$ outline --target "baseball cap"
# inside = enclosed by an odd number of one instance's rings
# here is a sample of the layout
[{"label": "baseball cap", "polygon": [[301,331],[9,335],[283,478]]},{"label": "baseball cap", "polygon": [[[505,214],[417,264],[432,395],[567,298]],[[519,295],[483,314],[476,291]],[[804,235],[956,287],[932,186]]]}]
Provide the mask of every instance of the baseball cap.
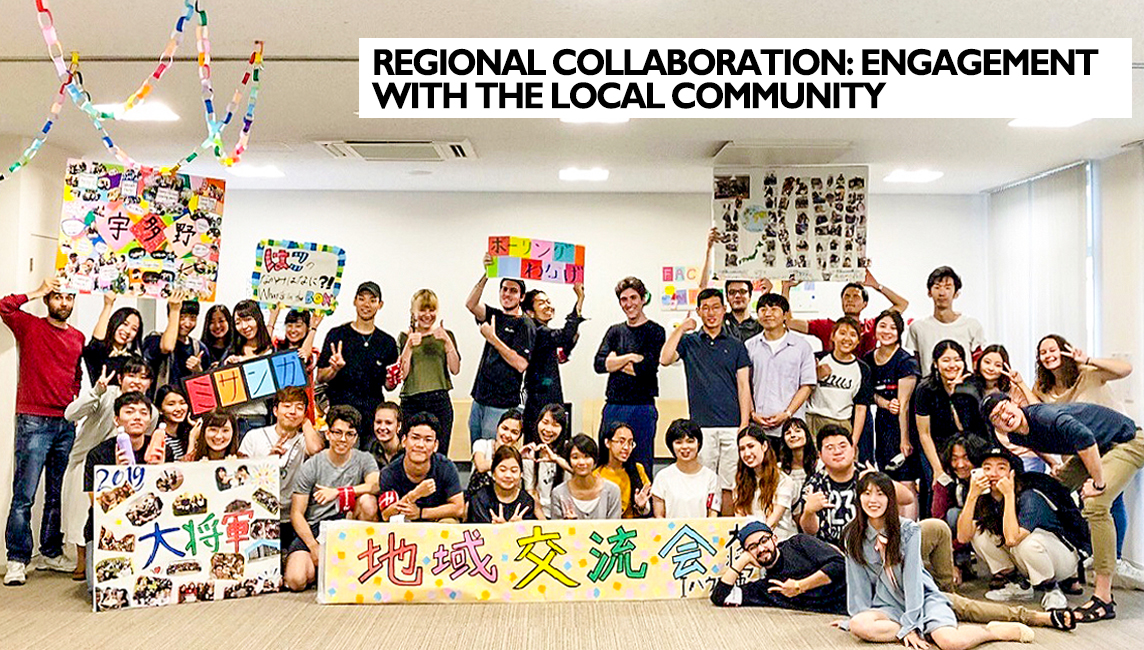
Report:
[{"label": "baseball cap", "polygon": [[1009,394],[1004,392],[999,392],[988,395],[982,402],[981,407],[981,413],[984,420],[989,421],[992,413],[996,406],[1002,402],[1011,400]]},{"label": "baseball cap", "polygon": [[372,281],[367,281],[360,284],[355,292],[355,296],[367,292],[373,294],[379,301],[382,297],[381,290],[378,284]]},{"label": "baseball cap", "polygon": [[738,530],[736,536],[741,546],[745,545],[748,538],[753,534],[760,532],[774,535],[772,529],[764,522],[758,520],[754,520],[748,522]]}]

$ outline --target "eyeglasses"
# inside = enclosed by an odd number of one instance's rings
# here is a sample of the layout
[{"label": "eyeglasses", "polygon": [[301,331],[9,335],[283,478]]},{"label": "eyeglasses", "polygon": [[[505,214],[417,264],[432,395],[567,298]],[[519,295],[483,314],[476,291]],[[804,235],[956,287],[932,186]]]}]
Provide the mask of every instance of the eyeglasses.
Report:
[{"label": "eyeglasses", "polygon": [[773,535],[765,535],[758,540],[758,541],[748,544],[744,548],[744,550],[749,553],[754,553],[761,545],[769,543],[773,539]]},{"label": "eyeglasses", "polygon": [[338,431],[330,430],[327,435],[330,439],[339,440],[346,440],[356,438],[358,434],[354,431],[350,431],[342,432]]},{"label": "eyeglasses", "polygon": [[613,439],[611,442],[623,448],[633,448],[636,446],[636,442],[633,440],[617,440]]},{"label": "eyeglasses", "polygon": [[750,294],[749,290],[741,289],[736,289],[732,290],[728,290],[727,293],[728,296],[745,296]]}]

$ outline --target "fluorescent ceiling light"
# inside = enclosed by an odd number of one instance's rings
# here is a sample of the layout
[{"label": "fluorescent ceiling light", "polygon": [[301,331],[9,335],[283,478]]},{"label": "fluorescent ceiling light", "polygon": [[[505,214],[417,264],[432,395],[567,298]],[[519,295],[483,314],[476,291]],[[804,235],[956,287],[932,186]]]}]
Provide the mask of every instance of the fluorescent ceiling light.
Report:
[{"label": "fluorescent ceiling light", "polygon": [[117,121],[140,121],[165,122],[178,121],[180,117],[167,106],[159,102],[150,101],[136,106],[125,112],[123,104],[101,104],[93,106],[96,110],[113,115]]},{"label": "fluorescent ceiling light", "polygon": [[1046,117],[1031,117],[1017,118],[1012,120],[1007,124],[1011,127],[1022,128],[1066,128],[1075,126],[1091,120],[1093,118],[1069,116],[1050,116]]},{"label": "fluorescent ceiling light", "polygon": [[273,165],[252,165],[248,163],[240,163],[227,169],[228,173],[235,176],[246,178],[279,178],[285,175],[280,169]]},{"label": "fluorescent ceiling light", "polygon": [[604,181],[609,178],[609,170],[601,168],[582,169],[571,167],[560,170],[559,175],[560,180],[565,181]]},{"label": "fluorescent ceiling light", "polygon": [[593,115],[590,114],[586,115],[580,115],[565,117],[561,117],[560,121],[564,123],[575,124],[597,123],[602,124],[612,124],[625,123],[629,122],[630,118],[616,115],[599,114]]},{"label": "fluorescent ceiling light", "polygon": [[912,170],[898,169],[883,178],[884,182],[893,183],[925,183],[934,181],[944,176],[943,172],[928,170]]}]

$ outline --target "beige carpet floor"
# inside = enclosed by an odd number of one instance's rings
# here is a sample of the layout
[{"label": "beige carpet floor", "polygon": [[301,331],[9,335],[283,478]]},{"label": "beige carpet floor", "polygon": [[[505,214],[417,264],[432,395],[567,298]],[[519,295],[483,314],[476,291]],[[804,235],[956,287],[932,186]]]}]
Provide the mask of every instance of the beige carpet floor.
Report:
[{"label": "beige carpet floor", "polygon": [[[260,596],[241,600],[93,614],[84,588],[66,575],[33,572],[25,587],[0,587],[0,650],[164,650],[197,649],[276,650],[289,648],[439,650],[707,650],[824,650],[830,648],[871,648],[828,626],[832,617],[764,609],[716,609],[707,600],[615,603],[344,606],[317,606],[313,592]],[[1144,645],[1144,592],[1118,592],[1118,619],[1081,627],[1071,634],[1037,628],[1036,647],[1065,649],[1137,650]],[[1016,650],[1019,644],[992,644],[992,648]]]}]

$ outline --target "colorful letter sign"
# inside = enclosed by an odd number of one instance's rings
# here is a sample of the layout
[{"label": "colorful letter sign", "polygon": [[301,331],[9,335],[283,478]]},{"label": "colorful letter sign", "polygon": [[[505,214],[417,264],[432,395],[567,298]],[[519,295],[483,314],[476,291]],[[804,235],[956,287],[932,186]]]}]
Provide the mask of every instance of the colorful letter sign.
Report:
[{"label": "colorful letter sign", "polygon": [[279,475],[278,463],[263,459],[236,459],[213,462],[123,466],[97,466],[94,471],[93,535],[94,539],[94,581],[93,605],[94,611],[229,599],[279,591],[281,583],[279,534],[280,530]]},{"label": "colorful letter sign", "polygon": [[488,251],[492,258],[492,264],[486,268],[487,278],[507,277],[564,284],[584,283],[584,273],[585,247],[562,242],[505,236],[489,236]]},{"label": "colorful letter sign", "polygon": [[381,524],[365,522],[339,521],[324,525],[317,599],[322,603],[489,602],[640,600],[706,597],[711,585],[740,550],[733,534],[747,519],[713,518],[688,520],[525,521],[491,525]]},{"label": "colorful letter sign", "polygon": [[97,292],[163,298],[178,288],[203,301],[215,300],[225,187],[225,181],[181,174],[161,174],[158,170],[69,159],[61,216],[56,265],[64,278],[66,289],[83,293]]},{"label": "colorful letter sign", "polygon": [[255,269],[252,276],[254,299],[270,306],[281,304],[287,307],[332,313],[335,308],[345,264],[345,253],[342,248],[318,244],[275,240],[261,240],[256,249]]},{"label": "colorful letter sign", "polygon": [[249,360],[239,364],[215,368],[208,372],[184,378],[183,385],[188,397],[192,414],[196,416],[216,408],[237,406],[247,402],[269,396],[288,386],[306,386],[309,381],[297,351],[291,350]]}]

